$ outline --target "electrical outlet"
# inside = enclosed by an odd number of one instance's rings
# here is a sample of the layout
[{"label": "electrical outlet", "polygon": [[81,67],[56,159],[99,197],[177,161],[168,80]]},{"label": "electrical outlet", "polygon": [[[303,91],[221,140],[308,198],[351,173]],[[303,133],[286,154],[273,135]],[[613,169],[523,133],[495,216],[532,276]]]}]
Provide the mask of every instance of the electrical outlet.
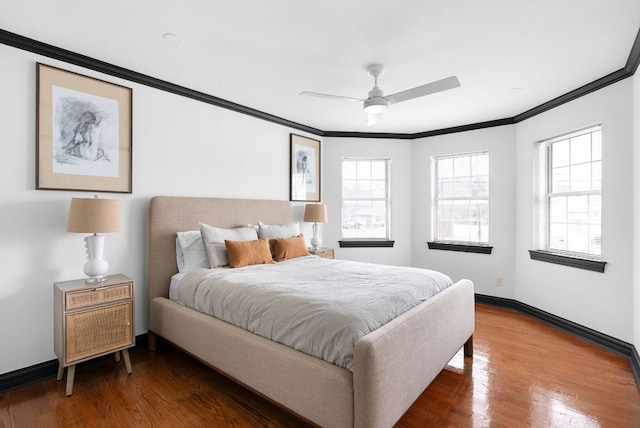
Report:
[{"label": "electrical outlet", "polygon": [[496,286],[500,286],[499,287],[503,286],[503,278],[501,276],[497,276],[499,277],[496,277]]}]

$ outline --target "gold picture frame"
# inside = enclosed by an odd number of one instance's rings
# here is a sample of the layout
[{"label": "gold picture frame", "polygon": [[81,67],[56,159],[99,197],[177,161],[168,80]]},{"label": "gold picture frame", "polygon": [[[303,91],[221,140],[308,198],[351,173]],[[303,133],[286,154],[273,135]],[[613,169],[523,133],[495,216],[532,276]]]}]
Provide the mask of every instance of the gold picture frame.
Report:
[{"label": "gold picture frame", "polygon": [[320,141],[294,134],[290,134],[290,201],[319,202],[321,194],[321,170]]},{"label": "gold picture frame", "polygon": [[68,190],[122,193],[132,193],[132,89],[116,84],[46,65],[37,62],[36,120],[36,190]]}]

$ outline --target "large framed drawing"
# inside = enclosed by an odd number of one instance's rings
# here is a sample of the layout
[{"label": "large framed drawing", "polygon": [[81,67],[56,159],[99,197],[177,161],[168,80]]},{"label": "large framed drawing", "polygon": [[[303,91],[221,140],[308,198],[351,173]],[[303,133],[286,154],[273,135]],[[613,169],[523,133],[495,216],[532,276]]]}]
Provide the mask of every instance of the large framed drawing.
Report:
[{"label": "large framed drawing", "polygon": [[38,63],[37,68],[36,114],[37,118],[36,140],[36,189],[132,193],[132,92],[130,88]]},{"label": "large framed drawing", "polygon": [[320,150],[320,141],[290,133],[290,201],[320,202],[321,167]]}]

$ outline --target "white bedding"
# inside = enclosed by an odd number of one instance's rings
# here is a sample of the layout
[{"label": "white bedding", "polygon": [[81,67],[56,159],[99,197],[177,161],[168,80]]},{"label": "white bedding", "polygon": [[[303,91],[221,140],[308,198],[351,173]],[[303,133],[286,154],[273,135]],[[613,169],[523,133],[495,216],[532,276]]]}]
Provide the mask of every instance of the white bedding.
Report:
[{"label": "white bedding", "polygon": [[235,269],[199,269],[186,275],[178,289],[178,301],[187,306],[334,364],[352,370],[354,345],[359,338],[371,332],[453,284],[449,277],[441,273],[425,269],[379,265],[308,256],[268,265],[256,265]]},{"label": "white bedding", "polygon": [[171,278],[169,292],[169,299],[175,301],[177,301],[178,296],[178,292],[177,292],[179,285],[180,281],[185,277],[188,272],[180,272],[176,274],[174,274]]}]

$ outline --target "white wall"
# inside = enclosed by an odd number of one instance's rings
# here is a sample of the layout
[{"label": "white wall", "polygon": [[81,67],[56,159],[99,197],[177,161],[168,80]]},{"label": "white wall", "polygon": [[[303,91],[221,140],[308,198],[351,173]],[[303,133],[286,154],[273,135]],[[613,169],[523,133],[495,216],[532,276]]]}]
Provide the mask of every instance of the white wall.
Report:
[{"label": "white wall", "polygon": [[[640,78],[633,77],[518,124],[414,140],[324,138],[322,145],[322,195],[328,206],[329,221],[321,230],[325,245],[334,247],[339,258],[399,265],[411,265],[443,270],[455,280],[466,277],[475,281],[477,293],[514,299],[618,338],[640,345],[640,267],[633,268],[633,239],[640,250],[640,216],[632,217],[632,204],[640,212],[640,174],[631,167],[640,163]],[[0,173],[0,255],[2,276],[0,296],[0,374],[54,359],[53,348],[53,281],[81,278],[85,257],[82,236],[64,231],[70,198],[92,196],[89,192],[35,191],[35,61],[133,87],[133,194],[100,194],[120,200],[122,231],[107,236],[106,253],[112,272],[122,272],[136,279],[136,335],[146,332],[146,302],[144,266],[146,211],[149,198],[157,194],[170,195],[289,199],[289,132],[301,132],[8,47],[1,44],[0,112],[4,161]],[[532,248],[533,194],[533,150],[535,141],[601,122],[604,140],[603,255],[608,264],[604,274],[528,260],[528,249]],[[430,226],[430,158],[436,155],[489,149],[491,155],[490,240],[495,250],[489,255],[427,250]],[[340,164],[343,156],[387,157],[392,159],[393,248],[340,249]],[[302,204],[295,204],[293,218],[302,219]],[[495,287],[496,275],[504,277],[504,287]],[[629,194],[631,178],[635,182],[633,199]],[[303,224],[304,234],[311,236],[309,224]]]},{"label": "white wall", "polygon": [[[147,317],[144,268],[146,213],[149,197],[156,195],[182,195],[289,200],[289,132],[302,133],[282,126],[104,75],[0,44],[0,59],[2,74],[0,81],[0,109],[3,155],[3,166],[0,170],[0,258],[1,262],[0,301],[0,374],[54,359],[53,346],[53,282],[83,277],[82,267],[85,261],[83,235],[64,232],[71,197],[91,197],[92,193],[35,190],[35,103],[36,61],[117,83],[133,88],[133,194],[100,194],[101,197],[120,199],[122,231],[107,236],[105,255],[110,264],[110,273],[123,272],[136,280],[136,334],[145,333]],[[293,213],[301,220],[302,210],[297,206]]]},{"label": "white wall", "polygon": [[[514,126],[498,127],[444,135],[426,138],[414,141],[412,154],[413,212],[412,227],[413,231],[412,256],[412,265],[443,271],[454,279],[469,278],[474,282],[476,293],[513,299],[515,286],[514,261],[515,199],[515,168],[513,160],[515,155],[515,133]],[[431,158],[435,156],[488,150],[490,158],[490,208],[489,241],[493,248],[491,255],[428,249],[426,242],[433,239],[431,232],[433,222],[431,208]],[[503,277],[503,287],[497,287],[495,281],[498,276]]]},{"label": "white wall", "polygon": [[[411,224],[411,154],[412,145],[410,140],[375,139],[339,138],[324,138],[322,151],[323,165],[323,197],[328,209],[329,223],[323,225],[323,245],[334,247],[337,258],[393,265],[411,265],[411,243],[412,239]],[[393,248],[339,248],[338,242],[341,238],[341,163],[343,157],[374,157],[391,159],[391,191],[392,217],[391,232],[395,243]]]},{"label": "white wall", "polygon": [[[631,181],[633,176],[632,165],[632,105],[631,101],[632,79],[627,79],[517,124],[516,176],[517,189],[516,268],[516,300],[628,342],[633,340],[633,296],[632,281],[633,252],[632,242],[633,232]],[[602,257],[607,263],[604,274],[531,260],[527,250],[534,248],[535,195],[533,186],[535,150],[536,142],[599,123],[602,123],[603,153],[602,223]]]}]

